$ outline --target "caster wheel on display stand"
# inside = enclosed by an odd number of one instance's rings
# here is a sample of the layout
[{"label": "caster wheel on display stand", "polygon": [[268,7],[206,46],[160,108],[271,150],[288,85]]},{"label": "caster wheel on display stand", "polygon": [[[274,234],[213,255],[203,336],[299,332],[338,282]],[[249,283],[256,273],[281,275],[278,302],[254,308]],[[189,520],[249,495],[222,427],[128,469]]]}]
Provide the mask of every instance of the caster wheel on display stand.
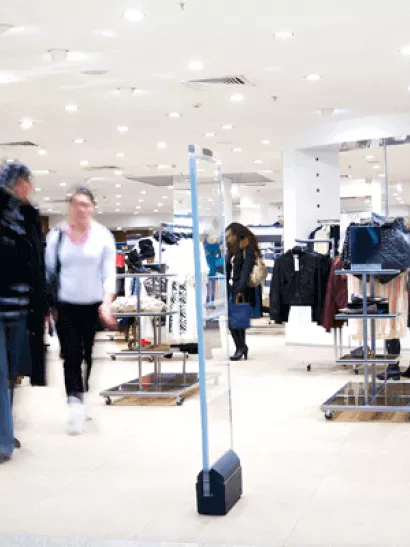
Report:
[{"label": "caster wheel on display stand", "polygon": [[359,375],[359,370],[358,369],[354,369],[354,373],[355,375]]},{"label": "caster wheel on display stand", "polygon": [[311,364],[308,364],[307,367],[307,371],[310,372],[311,370]]},{"label": "caster wheel on display stand", "polygon": [[178,406],[182,406],[185,400],[185,398],[181,397],[177,397],[176,400],[176,405]]},{"label": "caster wheel on display stand", "polygon": [[332,420],[333,418],[333,411],[326,411],[325,414],[325,419],[328,420]]},{"label": "caster wheel on display stand", "polygon": [[111,398],[110,397],[106,397],[105,399],[105,403],[107,406],[111,406],[112,402]]},{"label": "caster wheel on display stand", "polygon": [[112,361],[116,361],[116,356],[115,355],[111,355],[110,357]]}]

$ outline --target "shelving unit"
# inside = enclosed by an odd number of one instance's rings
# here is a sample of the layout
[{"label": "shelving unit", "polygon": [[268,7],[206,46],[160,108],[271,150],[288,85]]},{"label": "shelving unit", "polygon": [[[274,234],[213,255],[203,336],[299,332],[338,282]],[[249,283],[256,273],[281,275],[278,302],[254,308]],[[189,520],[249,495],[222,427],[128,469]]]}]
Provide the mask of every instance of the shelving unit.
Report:
[{"label": "shelving unit", "polygon": [[[376,374],[377,365],[397,364],[399,355],[376,355],[376,346],[375,321],[382,319],[393,319],[398,316],[394,314],[381,314],[375,315],[366,313],[361,315],[349,315],[341,314],[335,317],[339,319],[363,319],[363,340],[364,354],[363,359],[355,358],[350,355],[343,356],[336,362],[342,364],[353,364],[364,368],[364,375],[363,382],[349,382],[344,385],[321,406],[321,410],[325,413],[325,417],[329,420],[333,418],[334,412],[352,411],[357,412],[406,412],[410,414],[410,383],[404,382],[398,382],[378,381]],[[334,274],[360,275],[363,280],[363,309],[367,311],[367,291],[370,286],[370,297],[374,297],[374,275],[395,275],[401,273],[397,270],[363,270],[338,270]],[[369,353],[369,342],[368,321],[370,321],[370,343],[371,357]]]},{"label": "shelving unit", "polygon": [[[111,353],[111,358],[114,362],[118,356],[138,356],[138,377],[103,391],[99,394],[105,399],[107,405],[111,405],[113,397],[175,398],[177,406],[182,405],[187,395],[198,387],[199,381],[198,373],[187,373],[186,368],[186,353],[174,348],[166,348],[162,347],[161,333],[162,319],[177,313],[176,311],[160,312],[149,312],[141,311],[141,302],[140,287],[141,279],[156,277],[161,278],[173,277],[168,274],[123,274],[117,277],[130,277],[137,280],[137,311],[128,313],[119,313],[114,316],[118,318],[134,318],[138,321],[144,317],[153,318],[154,344],[144,348],[141,343],[141,328],[138,328],[138,343],[137,347],[119,352]],[[162,358],[169,354],[182,356],[182,372],[163,373],[162,368]],[[153,372],[143,375],[143,361],[147,359],[153,363]]]}]

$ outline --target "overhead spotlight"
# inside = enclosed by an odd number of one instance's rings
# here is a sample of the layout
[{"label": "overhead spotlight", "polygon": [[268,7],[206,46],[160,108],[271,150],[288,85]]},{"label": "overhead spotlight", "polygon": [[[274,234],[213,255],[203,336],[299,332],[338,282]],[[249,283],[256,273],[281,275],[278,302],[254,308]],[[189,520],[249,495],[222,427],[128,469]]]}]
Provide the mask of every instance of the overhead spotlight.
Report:
[{"label": "overhead spotlight", "polygon": [[255,160],[254,164],[255,163],[257,165],[262,165],[264,163],[263,160]]},{"label": "overhead spotlight", "polygon": [[215,137],[215,133],[211,132],[206,132],[208,133],[204,133],[204,137],[210,138]]},{"label": "overhead spotlight", "polygon": [[60,187],[66,187],[67,185],[67,183],[66,182],[62,182],[58,185],[60,185]]},{"label": "overhead spotlight", "polygon": [[65,111],[69,113],[74,113],[78,111],[78,106],[74,104],[67,104],[65,107]]},{"label": "overhead spotlight", "polygon": [[83,160],[80,162],[80,166],[85,167],[89,165],[89,162],[87,160]]},{"label": "overhead spotlight", "polygon": [[322,76],[318,74],[314,73],[312,73],[304,77],[305,80],[310,81],[318,81],[322,79]]},{"label": "overhead spotlight", "polygon": [[231,96],[231,101],[234,102],[242,102],[244,99],[244,95],[240,93],[236,93]]},{"label": "overhead spotlight", "polygon": [[123,171],[121,170],[117,170],[113,173],[117,176],[121,176],[123,175]]},{"label": "overhead spotlight", "polygon": [[203,69],[204,67],[204,65],[202,61],[198,60],[192,60],[189,64],[188,66],[189,70],[195,71],[199,71]]},{"label": "overhead spotlight", "polygon": [[222,129],[228,131],[228,130],[232,130],[234,126],[230,124],[226,124],[222,126]]},{"label": "overhead spotlight", "polygon": [[116,157],[119,158],[123,158],[125,157],[125,153],[121,152],[120,152],[116,154]]},{"label": "overhead spotlight", "polygon": [[41,149],[38,151],[38,155],[43,156],[47,155],[47,150],[43,149]]},{"label": "overhead spotlight", "polygon": [[144,14],[141,10],[137,9],[130,9],[126,11],[125,10],[124,16],[126,20],[133,23],[140,22],[144,19],[145,15]]},{"label": "overhead spotlight", "polygon": [[403,46],[400,50],[400,53],[405,56],[410,56],[410,45],[405,45],[407,46]]},{"label": "overhead spotlight", "polygon": [[163,142],[158,142],[157,147],[159,149],[166,149],[167,147],[167,143]]},{"label": "overhead spotlight", "polygon": [[85,143],[85,139],[81,138],[77,138],[73,141],[75,145],[76,144],[83,144]]},{"label": "overhead spotlight", "polygon": [[232,152],[237,152],[235,153],[240,152],[243,150],[241,148],[237,147],[236,147],[232,149]]},{"label": "overhead spotlight", "polygon": [[33,121],[30,119],[24,119],[20,121],[20,127],[25,130],[31,129],[33,126]]},{"label": "overhead spotlight", "polygon": [[178,112],[170,112],[168,115],[168,117],[173,118],[177,118],[181,117],[181,114]]},{"label": "overhead spotlight", "polygon": [[68,59],[69,50],[60,48],[54,48],[47,51],[49,52],[50,57],[53,62],[62,62]]},{"label": "overhead spotlight", "polygon": [[292,38],[294,35],[292,32],[284,30],[283,30],[273,34],[274,37],[278,39],[284,40]]},{"label": "overhead spotlight", "polygon": [[117,129],[118,132],[122,134],[126,133],[127,131],[128,133],[129,128],[126,126],[118,126]]},{"label": "overhead spotlight", "polygon": [[271,141],[267,139],[263,140],[261,142],[262,145],[270,145],[271,143]]}]

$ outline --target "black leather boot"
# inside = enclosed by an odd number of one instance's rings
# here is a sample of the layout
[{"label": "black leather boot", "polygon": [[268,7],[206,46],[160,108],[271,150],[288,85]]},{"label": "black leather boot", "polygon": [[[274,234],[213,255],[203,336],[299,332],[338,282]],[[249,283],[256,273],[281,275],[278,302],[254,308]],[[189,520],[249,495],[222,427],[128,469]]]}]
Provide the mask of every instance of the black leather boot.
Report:
[{"label": "black leather boot", "polygon": [[390,379],[397,381],[399,381],[401,376],[401,372],[400,370],[399,363],[393,365],[393,364],[388,365],[386,372],[381,373],[377,375],[378,380],[386,381]]},{"label": "black leather boot", "polygon": [[242,359],[243,357],[246,361],[248,358],[248,347],[246,346],[242,348],[237,348],[235,354],[232,356],[230,358],[231,361],[238,361]]}]

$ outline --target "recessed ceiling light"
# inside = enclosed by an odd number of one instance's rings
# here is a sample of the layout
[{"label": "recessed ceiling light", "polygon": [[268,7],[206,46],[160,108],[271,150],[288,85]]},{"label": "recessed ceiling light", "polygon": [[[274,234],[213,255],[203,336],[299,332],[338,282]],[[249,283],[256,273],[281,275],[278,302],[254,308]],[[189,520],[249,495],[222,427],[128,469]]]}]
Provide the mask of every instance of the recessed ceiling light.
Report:
[{"label": "recessed ceiling light", "polygon": [[80,166],[88,166],[89,164],[90,163],[86,160],[82,160],[80,163]]},{"label": "recessed ceiling light", "polygon": [[399,194],[396,192],[394,192],[393,195],[395,197],[399,197]]},{"label": "recessed ceiling light", "polygon": [[374,159],[374,156],[372,155],[366,155],[365,158],[367,161],[370,161]]},{"label": "recessed ceiling light", "polygon": [[40,176],[49,175],[50,173],[50,171],[48,170],[33,170],[33,175]]},{"label": "recessed ceiling light", "polygon": [[116,197],[118,199],[122,198],[122,195],[120,194],[116,194],[115,198]]},{"label": "recessed ceiling light", "polygon": [[318,81],[322,79],[322,76],[318,74],[314,73],[312,73],[304,77],[305,80],[310,81]]},{"label": "recessed ceiling light", "polygon": [[159,149],[165,149],[167,148],[167,144],[164,142],[158,142],[157,147]]},{"label": "recessed ceiling light", "polygon": [[98,211],[98,215],[99,213],[101,216],[102,212],[103,211]]},{"label": "recessed ceiling light", "polygon": [[124,133],[128,132],[129,128],[126,126],[118,126],[117,129],[118,132],[123,134]]},{"label": "recessed ceiling light", "polygon": [[255,161],[254,163],[258,165],[262,165],[264,163],[263,160],[255,160]]},{"label": "recessed ceiling light", "polygon": [[398,192],[402,192],[403,190],[403,188],[401,184],[397,184],[397,188]]},{"label": "recessed ceiling light", "polygon": [[281,31],[279,31],[273,34],[274,37],[278,39],[284,40],[292,38],[294,35],[291,31],[283,30]]},{"label": "recessed ceiling light", "polygon": [[49,54],[52,61],[55,62],[61,62],[65,61],[68,57],[68,55],[69,51],[67,49],[57,48],[53,48],[49,50],[48,51],[48,55]]},{"label": "recessed ceiling light", "polygon": [[203,62],[199,60],[192,60],[189,64],[188,66],[189,70],[195,71],[199,71],[203,69],[204,67]]},{"label": "recessed ceiling light", "polygon": [[121,204],[120,202],[116,202],[116,206],[118,207],[122,205]]},{"label": "recessed ceiling light", "polygon": [[169,169],[170,167],[169,165],[165,164],[160,164],[156,167],[159,169]]},{"label": "recessed ceiling light", "polygon": [[68,50],[67,59],[69,61],[83,61],[87,59],[88,57],[87,55],[81,52],[69,51]]},{"label": "recessed ceiling light", "polygon": [[62,182],[58,185],[60,185],[60,187],[66,187],[67,185],[67,183],[66,182]]},{"label": "recessed ceiling light", "polygon": [[208,133],[204,133],[204,136],[208,138],[210,138],[215,137],[215,133],[211,132],[206,132]]},{"label": "recessed ceiling light", "polygon": [[114,170],[114,175],[118,176],[122,176],[123,175],[123,171],[121,170],[116,170],[115,172]]},{"label": "recessed ceiling light", "polygon": [[136,209],[141,209],[141,206],[136,206]]},{"label": "recessed ceiling light", "polygon": [[240,93],[235,93],[237,94],[233,94],[230,99],[231,99],[232,102],[242,102],[244,99],[244,95]]},{"label": "recessed ceiling light", "polygon": [[20,127],[25,130],[31,129],[33,126],[33,122],[32,120],[27,118],[20,121]]},{"label": "recessed ceiling light", "polygon": [[139,199],[138,201],[139,203],[143,203],[145,201],[143,199]]},{"label": "recessed ceiling light", "polygon": [[158,203],[158,205],[157,203],[158,207],[163,207],[163,203]]},{"label": "recessed ceiling light", "polygon": [[168,117],[173,118],[177,118],[181,117],[181,114],[178,112],[170,112],[168,115]]},{"label": "recessed ceiling light", "polygon": [[70,113],[74,113],[78,111],[78,106],[75,104],[67,104],[65,107],[66,112]]},{"label": "recessed ceiling light", "polygon": [[68,193],[67,192],[66,197],[71,198],[72,197],[72,193]]},{"label": "recessed ceiling light", "polygon": [[405,56],[409,56],[410,54],[410,45],[405,45],[407,46],[403,46],[400,50],[400,53]]},{"label": "recessed ceiling light", "polygon": [[119,158],[123,158],[125,157],[125,153],[121,152],[120,152],[116,154],[116,157]]},{"label": "recessed ceiling light", "polygon": [[43,156],[47,155],[47,150],[43,149],[41,149],[38,151],[38,155]]},{"label": "recessed ceiling light", "polygon": [[116,35],[116,33],[114,31],[108,30],[94,30],[93,33],[95,35],[109,38],[117,36]]},{"label": "recessed ceiling light", "polygon": [[115,212],[120,212],[120,209],[115,209]]},{"label": "recessed ceiling light", "polygon": [[144,195],[148,192],[146,190],[141,190],[140,194]]},{"label": "recessed ceiling light", "polygon": [[122,230],[122,227],[120,226],[121,227],[117,227],[117,229],[118,231]]},{"label": "recessed ceiling light", "polygon": [[173,185],[169,185],[168,188],[168,189],[173,190],[174,189]]},{"label": "recessed ceiling light", "polygon": [[152,212],[157,213],[160,211],[158,209],[153,209],[155,210]]},{"label": "recessed ceiling light", "polygon": [[273,172],[273,170],[266,169],[264,170],[259,171],[264,174],[272,174]]},{"label": "recessed ceiling light", "polygon": [[168,199],[168,196],[162,196],[162,199]]},{"label": "recessed ceiling light", "polygon": [[116,189],[117,188],[121,188],[123,186],[120,184],[115,184]]},{"label": "recessed ceiling light", "polygon": [[377,170],[381,168],[379,164],[376,165],[375,166],[374,164],[373,169]]},{"label": "recessed ceiling light", "polygon": [[77,138],[73,141],[75,145],[76,144],[84,144],[85,142],[86,141],[82,138]]},{"label": "recessed ceiling light", "polygon": [[132,90],[132,94],[135,95],[143,95],[148,94],[148,90],[147,89],[133,88]]},{"label": "recessed ceiling light", "polygon": [[35,187],[35,192],[41,192],[42,190],[42,188],[37,187],[36,189]]},{"label": "recessed ceiling light", "polygon": [[230,124],[226,124],[222,126],[222,129],[225,130],[232,130],[234,126]]},{"label": "recessed ceiling light", "polygon": [[267,139],[266,140],[262,140],[261,143],[263,145],[270,145],[271,143],[271,141]]},{"label": "recessed ceiling light", "polygon": [[53,208],[49,208],[48,207],[47,212],[53,212],[54,211]]},{"label": "recessed ceiling light", "polygon": [[241,148],[237,147],[236,147],[232,149],[232,152],[241,152],[242,150]]},{"label": "recessed ceiling light", "polygon": [[44,197],[44,201],[50,201],[50,197]]},{"label": "recessed ceiling light", "polygon": [[141,10],[137,9],[130,9],[126,11],[125,10],[124,16],[127,21],[135,23],[136,22],[140,22],[144,19],[145,15],[144,14]]}]

